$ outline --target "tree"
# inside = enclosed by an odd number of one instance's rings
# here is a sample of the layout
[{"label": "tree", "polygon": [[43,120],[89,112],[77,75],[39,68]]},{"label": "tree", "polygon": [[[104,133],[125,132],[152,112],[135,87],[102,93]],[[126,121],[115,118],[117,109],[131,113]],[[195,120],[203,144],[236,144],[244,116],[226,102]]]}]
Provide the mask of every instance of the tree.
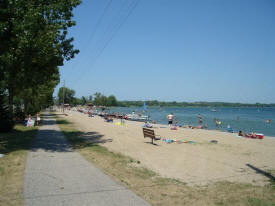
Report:
[{"label": "tree", "polygon": [[[41,107],[41,95],[38,100],[35,95],[41,93],[41,90],[46,91],[53,91],[52,86],[47,83],[53,80],[55,75],[59,75],[58,66],[62,66],[64,60],[70,60],[79,51],[74,49],[72,43],[74,38],[67,38],[68,28],[74,26],[75,22],[71,20],[73,15],[72,11],[76,6],[80,4],[80,0],[46,0],[23,0],[19,1],[9,0],[2,0],[0,4],[0,40],[1,44],[0,49],[0,79],[3,83],[3,89],[6,90],[9,98],[9,104],[10,112],[12,112],[14,97],[24,95],[26,101],[26,94],[31,94],[32,101],[28,101],[25,106],[29,104],[35,107]],[[49,101],[49,95],[45,94],[42,99]],[[48,85],[50,87],[45,89]]]},{"label": "tree", "polygon": [[88,97],[89,103],[92,103],[93,101],[93,96],[91,95]]},{"label": "tree", "polygon": [[7,104],[5,104],[5,97],[6,95],[4,91],[0,89],[0,121],[0,132],[5,132],[10,131],[13,127],[14,124],[13,121],[12,117],[8,109]]},{"label": "tree", "polygon": [[118,104],[115,96],[114,95],[110,95],[107,100],[107,106],[117,106]]},{"label": "tree", "polygon": [[86,98],[83,96],[81,98],[81,105],[85,105],[87,102]]},{"label": "tree", "polygon": [[73,96],[75,95],[75,91],[65,87],[61,87],[60,89],[59,87],[58,96],[58,100],[59,104],[63,104],[63,97],[64,99],[64,103],[67,104],[73,104],[75,103],[75,99],[77,99]]},{"label": "tree", "polygon": [[98,92],[97,91],[94,95],[94,103],[97,107],[98,106],[102,105],[102,96],[101,98],[102,94]]}]

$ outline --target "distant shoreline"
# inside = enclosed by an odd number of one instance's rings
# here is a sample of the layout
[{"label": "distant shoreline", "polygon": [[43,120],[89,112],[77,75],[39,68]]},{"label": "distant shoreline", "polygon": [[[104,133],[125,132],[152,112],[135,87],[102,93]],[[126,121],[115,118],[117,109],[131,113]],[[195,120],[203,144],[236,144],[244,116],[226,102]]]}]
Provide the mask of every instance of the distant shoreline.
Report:
[{"label": "distant shoreline", "polygon": [[[274,106],[214,106],[216,107],[208,106],[175,106],[177,105],[173,106],[154,106],[146,105],[149,106],[151,108],[168,107],[172,108],[172,107],[189,108],[207,108],[211,109],[218,108],[275,108],[275,104]],[[118,105],[120,106],[110,106],[113,107],[131,107],[129,108],[134,107],[132,108],[137,107],[141,107],[140,105],[136,105],[124,106]]]},{"label": "distant shoreline", "polygon": [[264,103],[253,103],[255,104],[247,103],[239,103],[219,102],[182,102],[172,101],[168,102],[162,101],[153,100],[145,101],[129,101],[125,100],[127,101],[117,101],[117,105],[115,106],[129,107],[133,106],[140,107],[144,106],[144,102],[146,106],[155,107],[208,107],[212,108],[221,107],[254,107],[258,108],[267,107],[275,107],[275,103],[266,104]]}]

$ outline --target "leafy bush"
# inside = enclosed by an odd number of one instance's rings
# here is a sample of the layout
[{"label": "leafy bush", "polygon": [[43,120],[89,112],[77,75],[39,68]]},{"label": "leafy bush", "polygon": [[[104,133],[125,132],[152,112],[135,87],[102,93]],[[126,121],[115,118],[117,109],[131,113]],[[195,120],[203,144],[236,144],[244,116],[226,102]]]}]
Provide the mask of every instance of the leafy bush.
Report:
[{"label": "leafy bush", "polygon": [[14,118],[15,120],[20,122],[24,122],[25,118],[25,114],[22,110],[20,106],[16,106],[15,111]]}]

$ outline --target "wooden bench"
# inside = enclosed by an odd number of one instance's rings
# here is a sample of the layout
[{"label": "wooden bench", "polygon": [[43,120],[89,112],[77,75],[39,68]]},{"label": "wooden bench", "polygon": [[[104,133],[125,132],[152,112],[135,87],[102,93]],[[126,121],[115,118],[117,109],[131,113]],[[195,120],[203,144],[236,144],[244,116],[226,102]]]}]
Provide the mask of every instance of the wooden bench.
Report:
[{"label": "wooden bench", "polygon": [[146,128],[143,128],[143,132],[144,138],[148,137],[152,139],[152,143],[153,144],[155,143],[153,141],[156,140],[160,140],[160,138],[155,136],[154,130]]}]

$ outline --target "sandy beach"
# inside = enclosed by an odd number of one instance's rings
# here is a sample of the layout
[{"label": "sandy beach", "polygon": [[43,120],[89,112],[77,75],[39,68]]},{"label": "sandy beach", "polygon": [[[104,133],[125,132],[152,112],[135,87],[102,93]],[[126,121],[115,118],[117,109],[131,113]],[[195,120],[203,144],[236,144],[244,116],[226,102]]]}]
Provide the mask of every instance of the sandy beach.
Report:
[{"label": "sandy beach", "polygon": [[[93,142],[97,142],[103,146],[107,147],[110,151],[122,153],[140,161],[141,165],[154,171],[163,177],[176,178],[190,185],[204,185],[222,181],[226,181],[244,183],[250,183],[254,185],[263,185],[267,184],[269,179],[259,171],[263,171],[267,172],[275,169],[275,138],[271,137],[266,137],[262,140],[256,139],[251,139],[239,137],[235,134],[211,130],[191,129],[180,128],[177,130],[169,130],[168,126],[155,124],[154,127],[155,133],[162,138],[166,138],[178,140],[192,141],[195,143],[167,143],[161,140],[156,142],[157,145],[150,144],[151,139],[143,137],[142,128],[143,122],[125,121],[125,125],[120,126],[115,123],[120,121],[115,119],[113,123],[104,122],[103,118],[97,116],[93,117],[74,111],[67,111],[68,116],[65,117],[70,121],[73,122],[78,129],[85,133],[83,136]],[[210,140],[217,140],[217,143],[211,143]]]}]

